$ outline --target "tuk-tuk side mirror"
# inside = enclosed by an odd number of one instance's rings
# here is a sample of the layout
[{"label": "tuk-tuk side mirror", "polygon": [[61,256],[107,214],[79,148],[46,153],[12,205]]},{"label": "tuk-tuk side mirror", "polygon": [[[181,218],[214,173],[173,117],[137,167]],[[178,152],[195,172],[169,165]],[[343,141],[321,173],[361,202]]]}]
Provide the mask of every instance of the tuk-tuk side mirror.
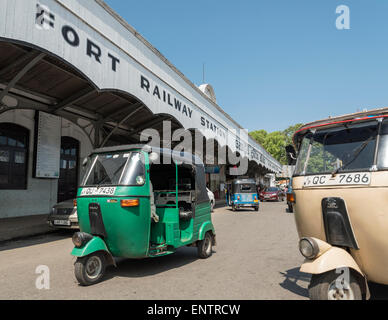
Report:
[{"label": "tuk-tuk side mirror", "polygon": [[87,164],[89,159],[90,158],[86,157],[83,159],[82,166],[85,167],[86,167]]},{"label": "tuk-tuk side mirror", "polygon": [[286,153],[288,165],[295,165],[296,163],[297,157],[295,149],[293,145],[288,145],[284,148],[286,149]]},{"label": "tuk-tuk side mirror", "polygon": [[149,160],[150,164],[154,163],[158,163],[157,162],[159,158],[159,155],[155,152],[151,152],[149,155]]}]

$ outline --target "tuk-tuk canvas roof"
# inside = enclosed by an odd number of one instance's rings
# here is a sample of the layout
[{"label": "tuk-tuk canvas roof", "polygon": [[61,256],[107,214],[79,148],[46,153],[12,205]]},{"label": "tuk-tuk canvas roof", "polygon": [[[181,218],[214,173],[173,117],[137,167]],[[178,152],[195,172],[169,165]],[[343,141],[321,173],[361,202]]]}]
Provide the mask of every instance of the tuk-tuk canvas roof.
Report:
[{"label": "tuk-tuk canvas roof", "polygon": [[197,165],[204,165],[201,159],[197,156],[187,152],[178,152],[170,149],[164,148],[152,147],[148,145],[144,144],[134,144],[132,145],[124,145],[111,147],[101,148],[94,150],[93,153],[107,153],[124,151],[128,151],[137,149],[141,149],[146,152],[151,153],[149,152],[154,152],[158,154],[158,155],[170,157],[174,160],[185,164],[189,164],[194,166]]},{"label": "tuk-tuk canvas roof", "polygon": [[331,117],[324,119],[308,123],[302,126],[295,134],[293,139],[295,144],[297,144],[297,140],[299,135],[305,132],[309,129],[319,128],[320,127],[334,125],[338,125],[345,122],[355,120],[365,120],[372,119],[377,117],[386,116],[388,117],[388,107],[383,107],[385,108],[380,108],[374,109],[367,111],[358,112],[335,117]]}]

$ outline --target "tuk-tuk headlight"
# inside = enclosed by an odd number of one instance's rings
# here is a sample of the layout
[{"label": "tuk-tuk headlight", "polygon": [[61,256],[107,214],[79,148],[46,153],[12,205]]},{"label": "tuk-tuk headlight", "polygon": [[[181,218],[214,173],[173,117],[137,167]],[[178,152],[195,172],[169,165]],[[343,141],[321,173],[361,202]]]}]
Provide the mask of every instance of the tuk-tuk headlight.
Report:
[{"label": "tuk-tuk headlight", "polygon": [[74,245],[79,248],[83,246],[89,241],[91,240],[93,236],[89,234],[82,232],[77,232],[73,234],[72,240]]},{"label": "tuk-tuk headlight", "polygon": [[319,253],[319,247],[317,243],[311,238],[301,238],[299,242],[299,249],[301,254],[307,259],[314,259]]}]

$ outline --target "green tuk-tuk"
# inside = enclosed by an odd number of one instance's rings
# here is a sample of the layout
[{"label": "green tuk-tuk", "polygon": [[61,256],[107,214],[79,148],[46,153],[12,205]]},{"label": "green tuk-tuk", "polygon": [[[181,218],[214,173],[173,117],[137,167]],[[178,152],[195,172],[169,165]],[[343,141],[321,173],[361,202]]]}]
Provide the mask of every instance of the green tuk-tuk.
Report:
[{"label": "green tuk-tuk", "polygon": [[206,188],[204,166],[200,159],[192,154],[151,147],[147,145],[128,145],[98,149],[85,161],[86,171],[77,195],[77,207],[80,231],[73,235],[74,248],[71,255],[78,257],[75,263],[75,275],[80,285],[90,285],[102,280],[106,265],[115,265],[114,257],[136,258],[157,257],[173,253],[181,246],[197,246],[199,258],[209,258],[212,254],[212,246],[216,244],[214,227],[211,218],[211,208]]}]

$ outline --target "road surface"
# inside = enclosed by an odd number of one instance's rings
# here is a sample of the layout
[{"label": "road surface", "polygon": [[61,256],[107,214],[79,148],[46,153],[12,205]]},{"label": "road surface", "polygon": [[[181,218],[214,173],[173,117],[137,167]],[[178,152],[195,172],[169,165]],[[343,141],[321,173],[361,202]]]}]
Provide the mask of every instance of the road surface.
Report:
[{"label": "road surface", "polygon": [[[117,267],[108,267],[106,276],[102,282],[90,287],[82,287],[77,284],[74,275],[74,259],[70,254],[72,249],[71,232],[62,232],[11,242],[0,244],[0,299],[160,299],[292,299],[308,299],[307,288],[310,276],[299,272],[299,267],[303,260],[298,250],[298,241],[293,214],[288,213],[284,202],[278,203],[262,203],[259,212],[249,210],[233,212],[228,208],[217,208],[212,216],[217,234],[217,244],[212,257],[206,260],[197,259],[196,248],[182,248],[172,255],[156,258],[140,260],[117,259]],[[36,268],[41,265],[48,266],[50,273],[50,289],[37,289],[36,284],[37,279]],[[386,287],[379,287],[377,291],[388,296]]]}]

